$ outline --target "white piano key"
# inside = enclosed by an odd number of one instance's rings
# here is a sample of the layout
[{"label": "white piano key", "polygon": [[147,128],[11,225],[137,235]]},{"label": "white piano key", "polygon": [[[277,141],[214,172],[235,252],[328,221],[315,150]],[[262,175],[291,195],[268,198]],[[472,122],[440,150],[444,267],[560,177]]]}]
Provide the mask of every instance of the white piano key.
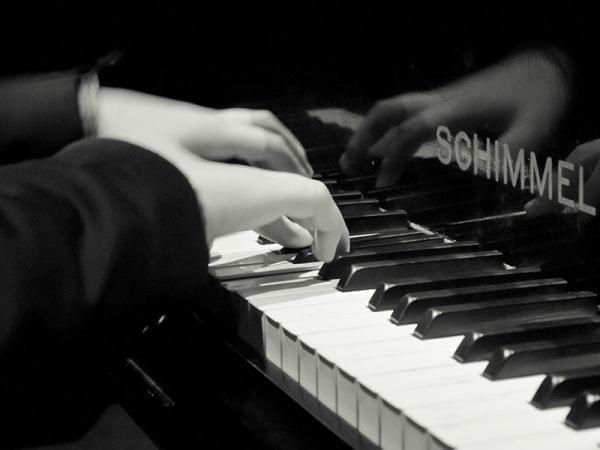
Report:
[{"label": "white piano key", "polygon": [[435,385],[422,389],[398,389],[380,392],[381,402],[380,420],[381,428],[381,444],[384,448],[397,449],[402,449],[404,414],[405,410],[426,405],[441,405],[455,401],[486,396],[492,397],[513,392],[534,392],[543,377],[534,377],[518,378],[506,383],[507,380],[493,383],[480,376],[474,376],[449,384]]},{"label": "white piano key", "polygon": [[336,360],[337,370],[335,371],[337,392],[337,414],[353,426],[358,426],[358,390],[357,379],[364,375],[396,371],[399,373],[416,371],[421,372],[427,368],[434,367],[439,368],[449,364],[457,364],[450,359],[446,348],[438,348],[433,350],[415,353],[407,349],[406,353],[393,355],[381,358],[372,358],[343,362]]},{"label": "white piano key", "polygon": [[521,414],[528,414],[533,407],[528,403],[532,393],[528,390],[513,390],[497,394],[489,393],[475,397],[468,395],[461,399],[449,401],[442,404],[417,406],[405,409],[403,414],[404,442],[405,448],[427,449],[430,443],[440,439],[432,439],[431,433],[446,427],[458,426],[462,424],[471,424],[474,428],[482,422],[493,421],[503,417],[514,417]]},{"label": "white piano key", "polygon": [[387,339],[391,339],[398,338],[401,334],[398,327],[386,327],[369,325],[364,327],[348,329],[328,331],[321,333],[303,336],[300,342],[300,351],[299,355],[300,365],[300,385],[315,396],[317,395],[317,354],[315,348],[321,349],[339,346],[346,347],[361,343],[385,341]]},{"label": "white piano key", "polygon": [[[362,304],[354,304],[343,302],[342,303],[326,304],[319,308],[324,314],[306,312],[307,315],[300,318],[287,320],[283,327],[279,321],[280,326],[279,334],[280,334],[282,353],[282,369],[295,380],[299,381],[300,347],[298,337],[306,333],[315,332],[314,328],[320,321],[330,328],[333,321],[338,328],[350,328],[353,326],[359,326],[370,323],[378,323],[385,322],[386,317],[369,314],[363,314],[361,310],[366,309]],[[273,324],[269,311],[265,316],[269,318],[270,324]]]},{"label": "white piano key", "polygon": [[254,251],[256,252],[249,251],[232,253],[225,255],[213,255],[209,264],[209,268],[237,267],[255,265],[268,265],[283,262],[291,262],[295,255],[286,253],[281,255],[277,250],[265,249],[260,249],[264,252]]},{"label": "white piano key", "polygon": [[[524,436],[515,436],[503,439],[493,442],[486,442],[485,447],[486,450],[508,450],[531,449],[556,450],[598,450],[600,447],[600,429],[580,430],[575,430],[567,426],[563,426],[555,430],[546,430]],[[482,447],[480,443],[470,444],[460,447],[461,450],[480,450]],[[429,447],[437,450],[443,448],[441,443],[437,443],[435,446]]]},{"label": "white piano key", "polygon": [[260,289],[276,291],[281,288],[297,286],[313,283],[317,283],[325,281],[318,279],[318,270],[302,272],[291,274],[275,275],[252,278],[248,278],[236,280],[223,281],[222,284],[230,290],[238,292],[244,289]]},{"label": "white piano key", "polygon": [[[349,311],[359,311],[367,314],[371,312],[367,307],[366,302],[371,296],[374,290],[368,290],[364,291],[357,291],[349,293],[344,293],[337,291],[301,298],[296,298],[292,301],[279,302],[260,308],[272,318],[279,321],[298,320],[302,318],[307,318],[317,315],[322,317],[326,314],[343,314]],[[259,299],[251,298],[253,302]]]},{"label": "white piano key", "polygon": [[322,264],[321,262],[311,262],[298,264],[294,264],[287,261],[280,261],[272,264],[254,264],[234,266],[214,267],[209,268],[210,273],[217,278],[224,281],[245,278],[257,277],[269,275],[290,274],[298,272],[304,272],[319,269]]},{"label": "white piano key", "polygon": [[[325,331],[329,332],[337,330],[349,330],[355,328],[361,328],[373,325],[389,324],[389,312],[375,313],[370,312],[365,308],[366,313],[354,313],[334,315],[325,317],[312,317],[307,320],[291,320],[287,322],[285,327],[286,333],[284,333],[279,323],[265,316],[263,318],[263,326],[266,346],[265,353],[270,360],[278,367],[282,368],[282,341],[286,339],[286,349],[291,349],[292,353],[285,359],[291,363],[288,367],[293,371],[294,364],[299,364],[299,355],[300,347],[297,337]],[[333,405],[333,411],[335,411],[335,405]]]},{"label": "white piano key", "polygon": [[477,363],[466,365],[460,365],[458,370],[450,371],[441,366],[402,373],[394,372],[370,375],[362,375],[358,377],[358,428],[361,433],[372,442],[376,444],[380,444],[380,418],[381,400],[378,392],[400,388],[404,389],[436,385],[448,385],[452,383],[464,381],[470,377],[479,375],[484,368],[486,363]]},{"label": "white piano key", "polygon": [[262,245],[257,242],[259,235],[253,231],[242,231],[219,237],[214,240],[210,250],[211,258],[223,255],[228,255],[238,253],[262,253],[282,248],[280,244],[272,244]]},{"label": "white piano key", "polygon": [[[367,325],[382,324],[388,321],[389,312],[383,312],[385,316],[380,313],[358,314],[342,314],[334,317],[330,316],[312,317],[308,320],[290,320],[286,322],[286,326],[287,336],[295,341],[297,336],[305,334],[309,334],[327,330],[337,330],[355,328]],[[282,353],[281,351],[284,335],[279,322],[265,314],[262,319],[265,347],[265,354],[269,360],[281,368]]]},{"label": "white piano key", "polygon": [[569,408],[550,409],[541,411],[532,407],[528,410],[496,416],[481,418],[474,423],[462,423],[440,424],[432,431],[438,441],[457,449],[468,444],[494,442],[509,437],[525,436],[539,432],[559,429],[566,426],[563,422]]}]

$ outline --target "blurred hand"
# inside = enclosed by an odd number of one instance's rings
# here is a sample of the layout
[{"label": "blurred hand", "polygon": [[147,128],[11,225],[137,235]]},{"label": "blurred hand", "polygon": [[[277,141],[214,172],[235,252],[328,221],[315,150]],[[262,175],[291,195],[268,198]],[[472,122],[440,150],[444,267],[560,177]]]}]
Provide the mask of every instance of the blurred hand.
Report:
[{"label": "blurred hand", "polygon": [[[586,204],[595,207],[600,212],[600,139],[581,144],[567,157],[566,161],[574,165],[575,170],[567,172],[564,176],[569,179],[569,186],[562,186],[563,196],[578,202],[579,167],[583,167],[584,180],[585,180],[583,197]],[[526,204],[525,209],[529,217],[538,217],[551,214],[557,214],[561,212],[574,212],[571,209],[560,204],[555,200],[551,201],[544,197],[537,197]],[[593,218],[590,214],[580,213],[578,217],[578,222],[581,228],[585,227]],[[553,198],[557,199],[557,181],[558,177],[557,173],[553,173],[552,179],[553,181]]]},{"label": "blurred hand", "polygon": [[200,106],[123,89],[101,88],[98,94],[98,133],[100,137],[117,138],[138,144],[147,148],[153,148],[157,141],[168,142],[182,147],[200,157],[213,160],[241,159],[260,167],[312,176],[312,170],[302,146],[289,130],[271,112],[262,110],[234,109],[216,110]]},{"label": "blurred hand", "polygon": [[431,91],[405,94],[378,102],[372,109],[361,126],[351,139],[340,161],[341,170],[348,174],[356,173],[370,160],[376,158],[382,159],[377,185],[382,186],[393,184],[398,180],[409,160],[423,143],[434,140],[436,128],[440,125],[448,126],[452,130],[461,130],[468,133],[477,132],[487,137],[496,138],[512,147],[529,149],[549,139],[554,132],[571,98],[570,85],[565,68],[567,64],[566,58],[557,52],[550,53],[539,50],[531,50],[514,55],[484,70],[447,86]]}]

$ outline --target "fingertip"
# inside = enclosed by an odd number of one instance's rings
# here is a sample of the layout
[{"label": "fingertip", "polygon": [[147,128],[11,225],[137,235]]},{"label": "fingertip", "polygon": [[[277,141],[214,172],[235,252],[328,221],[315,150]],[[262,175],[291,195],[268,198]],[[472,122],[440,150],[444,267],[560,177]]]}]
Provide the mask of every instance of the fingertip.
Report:
[{"label": "fingertip", "polygon": [[524,209],[528,218],[535,218],[550,214],[555,212],[558,213],[559,209],[558,205],[553,204],[551,201],[539,197],[531,200],[524,205]]},{"label": "fingertip", "polygon": [[311,246],[313,243],[313,238],[311,234],[308,230],[296,223],[290,221],[286,219],[288,226],[288,231],[285,237],[279,240],[279,243],[289,248],[303,248]]},{"label": "fingertip", "polygon": [[533,218],[538,216],[540,207],[538,199],[537,198],[529,201],[524,205],[524,209],[526,213],[527,216]]},{"label": "fingertip", "polygon": [[314,239],[312,249],[314,254],[317,259],[322,261],[326,263],[330,262],[334,259],[336,251],[336,245],[330,245],[329,241],[326,237],[322,236],[317,232]]},{"label": "fingertip", "polygon": [[347,153],[345,151],[341,156],[339,160],[339,164],[340,170],[344,173],[349,173],[351,168],[350,159]]},{"label": "fingertip", "polygon": [[336,251],[336,254],[346,254],[350,252],[350,242],[348,232],[347,234],[347,231],[341,235]]}]

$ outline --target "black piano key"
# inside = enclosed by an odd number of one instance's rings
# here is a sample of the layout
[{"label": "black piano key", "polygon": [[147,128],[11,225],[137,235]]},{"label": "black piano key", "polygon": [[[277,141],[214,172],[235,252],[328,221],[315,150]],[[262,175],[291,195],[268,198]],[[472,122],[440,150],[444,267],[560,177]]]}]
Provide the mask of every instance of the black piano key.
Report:
[{"label": "black piano key", "polygon": [[588,367],[600,364],[600,333],[597,329],[592,332],[586,333],[575,337],[565,338],[556,341],[550,340],[545,340],[512,345],[500,348],[492,355],[484,372],[485,376],[491,379],[501,379],[539,374],[569,368],[579,368]]},{"label": "black piano key", "polygon": [[361,192],[357,191],[345,191],[343,192],[339,192],[331,194],[333,199],[337,203],[345,201],[358,200],[363,198],[363,196]]},{"label": "black piano key", "polygon": [[595,366],[573,370],[569,370],[553,373],[547,375],[534,395],[531,401],[533,405],[541,409],[566,406],[571,404],[575,398],[585,391],[600,389],[600,366]]},{"label": "black piano key", "polygon": [[340,183],[339,185],[340,180],[344,178],[346,176],[340,172],[339,169],[334,169],[336,170],[331,170],[327,172],[327,178],[329,178],[335,180],[336,180],[337,184],[341,189]]},{"label": "black piano key", "polygon": [[367,214],[351,216],[345,217],[345,222],[351,235],[370,233],[407,228],[407,214],[403,211],[387,211],[385,212],[375,212]]},{"label": "black piano key", "polygon": [[569,257],[578,253],[577,242],[577,236],[561,238],[553,239],[547,242],[543,242],[532,240],[528,243],[513,251],[508,252],[509,260],[515,265],[529,264],[533,263],[542,264],[551,260],[559,255],[563,258]]},{"label": "black piano key", "polygon": [[374,187],[377,176],[376,174],[365,175],[339,178],[338,183],[341,189],[346,190],[350,190],[367,191]]},{"label": "black piano key", "polygon": [[375,311],[394,309],[399,299],[409,293],[440,289],[461,287],[495,283],[529,280],[543,277],[542,271],[537,267],[526,267],[509,270],[501,269],[478,270],[470,272],[462,272],[440,275],[439,277],[427,276],[403,279],[403,272],[397,273],[395,277],[387,278],[388,283],[373,274],[372,279],[365,279],[361,284],[357,278],[340,279],[338,287],[341,291],[351,290],[359,290],[377,287],[369,302],[369,308]]},{"label": "black piano key", "polygon": [[398,237],[410,237],[410,238],[418,236],[429,236],[429,235],[411,228],[407,228],[394,231],[386,231],[360,235],[350,236],[351,249],[356,245],[363,242]]},{"label": "black piano key", "polygon": [[468,198],[461,201],[450,202],[441,206],[433,206],[425,204],[422,208],[412,210],[408,212],[410,220],[434,228],[440,227],[449,222],[462,219],[469,218],[475,215],[484,215],[491,214],[495,212],[492,207],[488,202],[484,202],[478,199],[470,199]]},{"label": "black piano key", "polygon": [[477,194],[477,198],[481,200],[484,197],[488,198],[493,193],[494,187],[490,185],[478,185],[472,182],[471,183],[455,186],[445,186],[439,189],[427,190],[426,192],[408,193],[399,194],[384,198],[381,203],[384,209],[401,209],[405,210],[410,214],[414,211],[420,209],[425,205],[432,207],[441,207],[446,205],[451,202],[454,203],[462,201],[467,198],[472,200],[474,194]]},{"label": "black piano key", "polygon": [[402,182],[396,185],[368,190],[365,194],[366,197],[375,198],[382,201],[386,198],[409,193],[415,194],[420,193],[424,193],[432,191],[436,191],[445,188],[449,188],[455,186],[455,184],[464,180],[457,178],[456,174],[449,175],[440,180],[430,180],[415,182]]},{"label": "black piano key", "polygon": [[340,211],[344,217],[351,216],[366,214],[371,213],[375,213],[380,211],[379,206],[379,202],[375,199],[361,199],[357,200],[338,201],[337,205]]},{"label": "black piano key", "polygon": [[258,244],[263,245],[267,245],[275,243],[271,240],[263,236],[258,236],[257,241]]},{"label": "black piano key", "polygon": [[318,261],[317,260],[317,259],[312,252],[312,248],[307,248],[303,249],[299,249],[294,257],[291,262],[295,264],[299,264]]},{"label": "black piano key", "polygon": [[600,426],[600,390],[591,390],[583,393],[575,399],[565,420],[568,425],[576,429],[586,429],[598,427]]},{"label": "black piano key", "polygon": [[319,276],[324,279],[340,278],[350,267],[353,264],[364,262],[371,262],[389,260],[401,260],[423,256],[431,255],[454,254],[460,252],[472,252],[478,249],[478,244],[474,242],[446,243],[445,242],[410,242],[387,246],[367,249],[360,249],[349,253],[336,256],[333,261],[323,264],[319,272]]},{"label": "black piano key", "polygon": [[596,295],[590,291],[547,294],[532,297],[501,299],[469,304],[438,307],[429,309],[415,329],[414,335],[419,338],[425,339],[465,334],[473,330],[493,328],[500,328],[504,324],[524,323],[534,321],[551,320],[568,317],[595,316],[598,311]]},{"label": "black piano key", "polygon": [[[410,232],[385,234],[381,235],[352,237],[350,239],[352,250],[377,248],[378,247],[389,247],[399,244],[429,242],[443,242],[442,238],[435,235],[428,235],[418,232]],[[283,254],[297,253],[291,262],[295,264],[299,264],[317,261],[313,254],[310,247],[299,249],[292,249],[285,247],[278,251]]]},{"label": "black piano key", "polygon": [[382,247],[404,243],[433,242],[442,243],[445,241],[442,237],[435,235],[428,235],[421,233],[413,233],[415,234],[410,234],[394,236],[382,236],[378,238],[353,242],[351,238],[351,249],[355,250]]},{"label": "black piano key", "polygon": [[582,333],[600,329],[600,317],[587,317],[580,317],[522,324],[508,324],[498,329],[490,329],[482,331],[472,331],[467,334],[455,352],[454,358],[461,362],[481,361],[489,358],[499,348],[503,346],[544,339],[550,339],[575,336]]},{"label": "black piano key", "polygon": [[510,298],[517,298],[565,291],[567,287],[567,282],[559,278],[548,279],[530,280],[496,284],[444,289],[411,293],[404,296],[399,300],[390,318],[393,323],[400,325],[418,322],[427,310],[431,308],[476,302],[480,303],[486,301]]},{"label": "black piano key", "polygon": [[339,285],[343,291],[348,286],[367,286],[374,287],[385,281],[395,281],[425,274],[430,278],[434,278],[462,272],[503,268],[501,253],[493,250],[478,252],[475,256],[468,258],[458,258],[459,253],[448,258],[447,262],[438,261],[436,270],[428,270],[425,266],[420,274],[412,271],[408,271],[404,261],[393,259],[387,261],[358,263],[354,263],[341,274]]},{"label": "black piano key", "polygon": [[[519,232],[516,225],[527,220],[524,211],[520,210],[500,214],[488,215],[475,218],[447,223],[442,226],[436,228],[439,232],[457,239],[462,239],[475,238],[481,242],[487,243],[486,235],[491,239],[495,239],[499,236],[511,235]],[[546,227],[535,227],[534,230],[549,229]],[[519,231],[531,233],[531,229]]]}]

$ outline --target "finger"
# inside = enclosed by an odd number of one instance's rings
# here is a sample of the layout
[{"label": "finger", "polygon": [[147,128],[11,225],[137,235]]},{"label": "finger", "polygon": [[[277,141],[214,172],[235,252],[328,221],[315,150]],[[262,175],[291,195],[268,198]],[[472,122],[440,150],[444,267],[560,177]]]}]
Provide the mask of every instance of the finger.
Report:
[{"label": "finger", "polygon": [[427,141],[434,139],[434,133],[430,122],[422,115],[411,118],[400,125],[388,131],[385,136],[369,149],[369,155],[375,158],[383,158],[380,168],[376,185],[382,187],[393,184],[399,179],[410,160],[421,144]]},{"label": "finger", "polygon": [[320,260],[325,262],[329,262],[333,260],[337,254],[350,252],[350,248],[349,233],[342,219],[340,220],[337,226],[329,230],[325,230],[317,228],[314,237],[314,241],[312,247],[313,254]]},{"label": "finger", "polygon": [[289,147],[294,153],[305,171],[305,175],[310,176],[314,173],[307,157],[306,152],[303,146],[293,134],[274,114],[269,111],[253,111],[251,117],[251,122],[283,137]]},{"label": "finger", "polygon": [[313,241],[312,235],[308,230],[297,224],[282,216],[274,221],[259,228],[260,234],[276,242],[285,247],[294,248],[303,248],[312,245]]},{"label": "finger", "polygon": [[384,158],[381,162],[375,186],[377,188],[381,188],[393,185],[398,182],[404,169],[405,169],[406,163],[398,154],[391,154]]},{"label": "finger", "polygon": [[[562,195],[567,198],[575,199],[578,194],[579,168],[583,166],[584,172],[584,180],[590,180],[593,187],[597,181],[591,179],[592,173],[600,160],[600,140],[595,140],[578,146],[567,158],[567,161],[573,164],[574,170],[562,175],[569,180],[569,186],[563,185],[561,188]],[[553,214],[557,214],[563,211],[564,207],[556,201],[552,201],[541,197],[532,200],[525,205],[525,210],[530,217],[538,217]],[[558,175],[555,170],[552,175],[552,186],[553,198],[557,198],[558,192]],[[519,137],[513,137],[515,133],[507,138],[507,142],[514,142]],[[592,190],[591,195],[595,195]]]},{"label": "finger", "polygon": [[359,128],[349,141],[347,149],[340,159],[340,167],[344,172],[349,173],[356,172],[365,162],[368,158],[367,152],[370,147],[376,142],[392,127],[402,122],[407,118],[421,110],[435,101],[433,97],[426,93],[418,93],[414,94],[407,94],[397,98],[384,100],[377,103],[371,110]]},{"label": "finger", "polygon": [[233,157],[239,158],[252,163],[258,164],[262,167],[274,170],[301,174],[305,176],[306,170],[282,136],[260,127],[249,125],[236,125],[231,127],[226,136],[218,145],[213,147],[210,152],[202,154],[207,158],[220,159],[225,159]]},{"label": "finger", "polygon": [[323,202],[324,204],[310,219],[315,229],[314,242],[312,247],[313,253],[317,258],[323,261],[328,262],[332,260],[340,249],[347,253],[350,249],[349,238],[349,233],[342,216],[339,210],[327,191],[327,199]]},{"label": "finger", "polygon": [[584,168],[584,179],[588,180],[595,169],[597,164],[600,159],[600,138],[577,146],[567,157],[567,161],[572,163],[576,166],[580,166]]},{"label": "finger", "polygon": [[265,149],[262,161],[268,168],[275,170],[295,173],[306,176],[312,175],[312,168],[307,168],[282,136],[265,129],[255,128],[264,133],[265,139]]},{"label": "finger", "polygon": [[318,260],[331,261],[335,256],[338,249],[349,250],[349,233],[339,210],[327,188],[323,183],[313,180],[301,179],[301,185],[295,185],[291,182],[282,187],[290,192],[285,196],[297,195],[297,201],[285,203],[286,210],[285,215],[303,224],[305,228],[313,230],[313,237],[312,252]]},{"label": "finger", "polygon": [[558,214],[561,212],[564,207],[556,202],[547,199],[542,197],[538,197],[529,201],[524,205],[524,209],[526,213],[529,218],[535,218],[549,215]]}]

